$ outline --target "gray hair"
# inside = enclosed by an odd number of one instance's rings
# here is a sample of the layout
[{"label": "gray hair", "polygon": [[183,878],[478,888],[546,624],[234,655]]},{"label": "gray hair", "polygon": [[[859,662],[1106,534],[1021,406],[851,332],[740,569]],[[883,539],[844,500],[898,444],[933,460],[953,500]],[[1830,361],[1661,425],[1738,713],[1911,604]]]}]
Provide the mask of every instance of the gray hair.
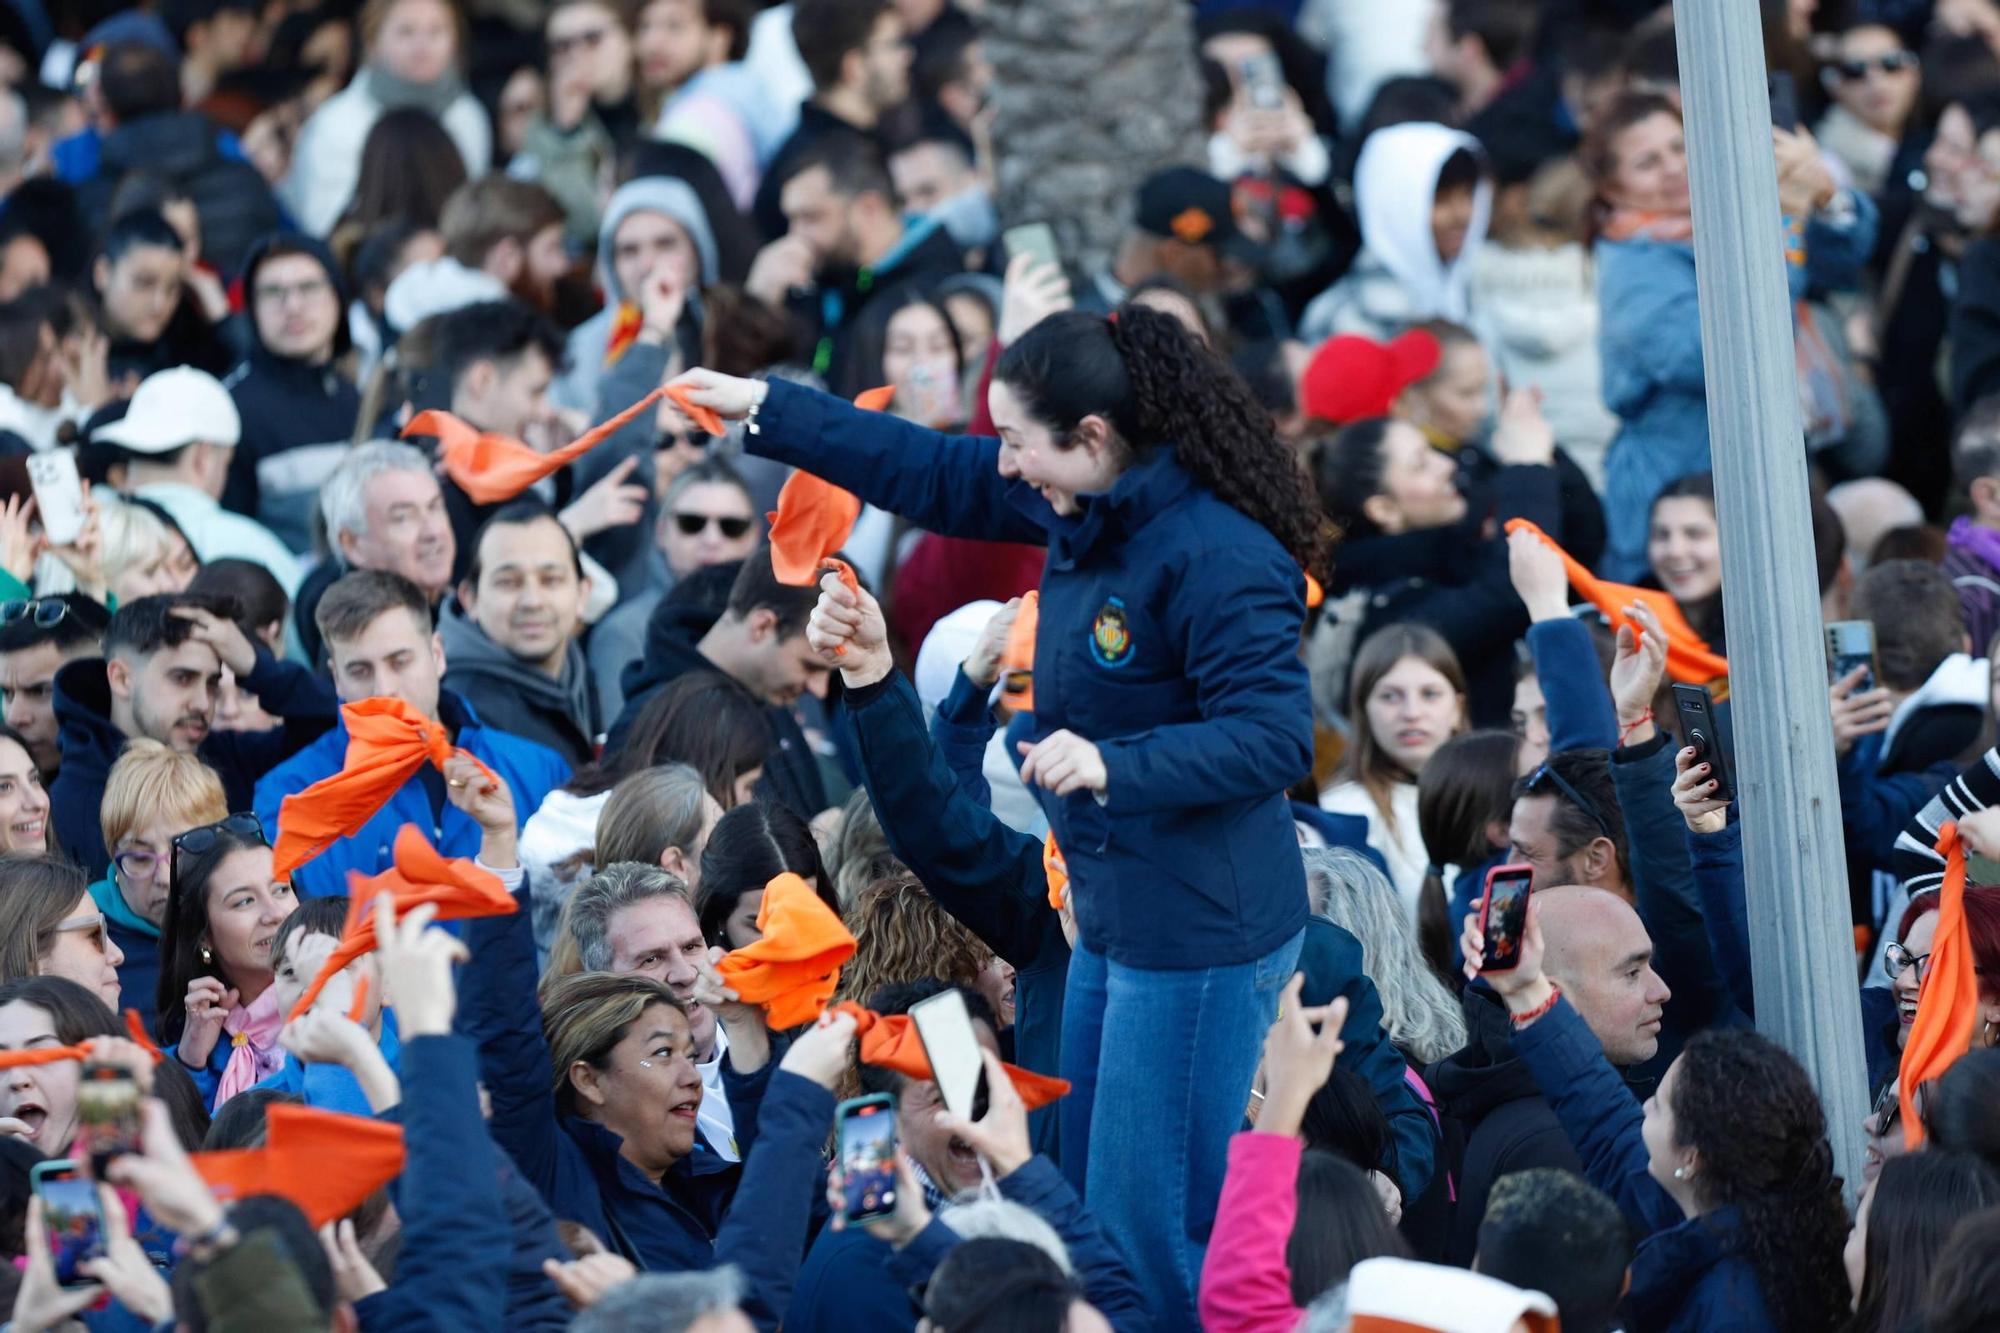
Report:
[{"label": "gray hair", "polygon": [[706,1315],[739,1312],[744,1285],[735,1267],[725,1266],[713,1270],[667,1274],[645,1272],[610,1289],[569,1324],[569,1333],[683,1333]]},{"label": "gray hair", "polygon": [[576,888],[564,908],[558,938],[549,963],[551,974],[562,975],[577,971],[609,971],[613,952],[608,932],[611,919],[624,908],[659,897],[676,897],[693,909],[692,897],[684,881],[655,864],[628,862],[608,865]]},{"label": "gray hair", "polygon": [[1347,929],[1362,945],[1364,971],[1376,987],[1383,1006],[1382,1026],[1393,1042],[1426,1066],[1464,1047],[1467,1036],[1463,1014],[1447,988],[1422,957],[1402,899],[1383,873],[1367,858],[1348,848],[1316,848],[1303,850],[1310,911]]},{"label": "gray hair", "polygon": [[355,447],[328,478],[321,489],[320,508],[327,544],[337,554],[339,550],[339,535],[344,532],[365,536],[367,529],[365,491],[370,480],[387,472],[408,471],[434,476],[431,464],[422,451],[413,446],[395,441],[373,441]]},{"label": "gray hair", "polygon": [[940,1209],[936,1217],[963,1239],[993,1238],[1019,1241],[1047,1253],[1065,1275],[1074,1276],[1075,1270],[1066,1246],[1052,1225],[1031,1208],[1005,1199],[984,1197],[975,1190],[967,1192]]}]

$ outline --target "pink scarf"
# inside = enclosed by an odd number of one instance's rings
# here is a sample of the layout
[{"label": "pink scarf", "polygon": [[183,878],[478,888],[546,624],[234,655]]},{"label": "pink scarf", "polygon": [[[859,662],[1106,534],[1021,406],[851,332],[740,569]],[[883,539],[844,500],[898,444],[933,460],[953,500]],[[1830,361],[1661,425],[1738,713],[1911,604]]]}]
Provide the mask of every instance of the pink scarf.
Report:
[{"label": "pink scarf", "polygon": [[233,1047],[221,1075],[211,1112],[218,1110],[232,1097],[254,1086],[283,1067],[286,1057],[277,1040],[284,1021],[274,987],[267,986],[261,995],[248,1006],[237,1006],[225,1017],[223,1028]]}]

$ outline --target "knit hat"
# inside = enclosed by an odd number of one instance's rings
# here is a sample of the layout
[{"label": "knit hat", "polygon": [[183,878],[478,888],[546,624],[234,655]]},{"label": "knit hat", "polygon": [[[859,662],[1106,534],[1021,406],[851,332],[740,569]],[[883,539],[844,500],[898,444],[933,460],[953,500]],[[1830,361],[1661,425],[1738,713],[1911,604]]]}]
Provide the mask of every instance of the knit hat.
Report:
[{"label": "knit hat", "polygon": [[1520,1321],[1533,1333],[1555,1333],[1559,1328],[1556,1304],[1542,1292],[1523,1290],[1496,1279],[1467,1270],[1394,1258],[1373,1258],[1357,1264],[1349,1275],[1346,1298],[1351,1333],[1510,1333]]},{"label": "knit hat", "polygon": [[1429,377],[1438,367],[1443,352],[1436,337],[1424,330],[1411,330],[1385,344],[1359,335],[1337,335],[1324,343],[1314,352],[1301,380],[1299,402],[1307,418],[1338,426],[1388,414],[1396,398],[1407,388]]}]

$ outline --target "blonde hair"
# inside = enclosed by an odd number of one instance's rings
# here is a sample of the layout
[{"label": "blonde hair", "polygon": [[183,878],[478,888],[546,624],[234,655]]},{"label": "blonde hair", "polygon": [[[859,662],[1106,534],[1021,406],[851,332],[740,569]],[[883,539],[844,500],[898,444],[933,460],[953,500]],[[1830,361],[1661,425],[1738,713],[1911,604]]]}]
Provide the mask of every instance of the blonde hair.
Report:
[{"label": "blonde hair", "polygon": [[169,534],[163,521],[147,507],[101,493],[97,500],[101,572],[107,584],[115,584],[119,575],[127,568],[156,558],[166,550]]},{"label": "blonde hair", "polygon": [[217,774],[194,755],[181,753],[155,740],[142,738],[128,741],[108,774],[100,809],[100,825],[106,849],[113,849],[141,824],[160,817],[169,821],[178,832],[219,822],[229,815],[228,801]]},{"label": "blonde hair", "polygon": [[970,987],[994,955],[968,928],[947,914],[913,875],[877,880],[861,891],[845,913],[846,924],[857,940],[857,951],[841,973],[838,996],[863,1002],[885,987],[928,979]]},{"label": "blonde hair", "polygon": [[542,1024],[551,1060],[552,1091],[559,1113],[579,1114],[569,1070],[577,1063],[586,1063],[602,1069],[610,1052],[649,1008],[659,1004],[685,1015],[685,1008],[664,984],[642,975],[586,972],[560,978],[545,987],[542,999]]},{"label": "blonde hair", "polygon": [[[408,0],[366,0],[359,14],[357,23],[360,40],[356,65],[365,65],[383,26],[392,11]],[[455,0],[433,0],[443,5],[452,14],[456,42],[453,64],[462,70],[467,54],[469,27],[465,12]]]}]

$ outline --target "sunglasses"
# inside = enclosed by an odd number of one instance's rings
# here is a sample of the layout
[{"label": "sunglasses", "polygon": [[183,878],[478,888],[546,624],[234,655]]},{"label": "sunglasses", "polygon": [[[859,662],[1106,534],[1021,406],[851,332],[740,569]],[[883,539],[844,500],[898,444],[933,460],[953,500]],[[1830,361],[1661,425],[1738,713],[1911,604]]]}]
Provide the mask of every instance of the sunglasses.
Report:
[{"label": "sunglasses", "polygon": [[70,613],[69,603],[56,598],[43,598],[32,600],[11,599],[0,603],[0,626],[10,625],[29,618],[39,628],[52,628],[61,623]]},{"label": "sunglasses", "polygon": [[248,812],[232,813],[223,820],[178,834],[171,841],[175,852],[201,856],[214,848],[223,833],[254,839],[260,844],[268,846],[268,840],[258,815]]},{"label": "sunglasses", "polygon": [[1530,775],[1523,786],[1523,791],[1529,794],[1541,794],[1536,790],[1545,781],[1553,784],[1560,793],[1591,820],[1601,835],[1610,840],[1616,841],[1604,816],[1577,789],[1546,761]]},{"label": "sunglasses", "polygon": [[675,512],[672,517],[677,528],[685,536],[697,536],[713,524],[725,538],[732,540],[740,539],[751,530],[753,519],[733,516],[721,516],[682,512]]},{"label": "sunglasses", "polygon": [[67,918],[61,921],[54,927],[57,933],[79,931],[87,933],[93,940],[100,951],[105,950],[108,944],[108,929],[106,919],[100,912]]},{"label": "sunglasses", "polygon": [[1863,80],[1873,68],[1885,73],[1895,73],[1914,68],[1918,63],[1918,57],[1910,51],[1897,51],[1870,58],[1850,59],[1836,62],[1829,67],[1834,76],[1845,82]]}]

